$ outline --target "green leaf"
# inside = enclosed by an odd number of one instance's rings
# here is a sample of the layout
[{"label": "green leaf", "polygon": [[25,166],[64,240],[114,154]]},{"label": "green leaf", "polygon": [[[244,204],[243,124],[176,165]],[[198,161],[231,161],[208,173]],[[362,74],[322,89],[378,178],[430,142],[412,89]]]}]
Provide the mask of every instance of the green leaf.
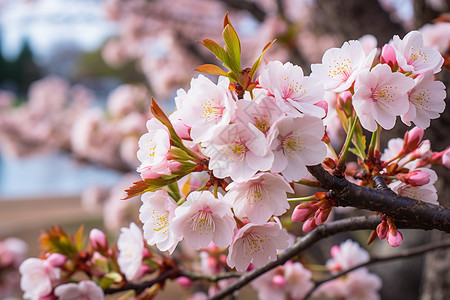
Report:
[{"label": "green leaf", "polygon": [[363,134],[362,128],[360,124],[358,123],[355,129],[355,131],[352,139],[352,143],[355,147],[355,152],[351,151],[353,153],[363,160],[364,160],[365,156],[366,144],[366,138]]},{"label": "green leaf", "polygon": [[231,65],[230,66],[232,71],[237,74],[241,72],[240,59],[241,51],[239,39],[234,29],[231,25],[232,24],[227,24],[224,28],[222,34],[224,40],[226,45],[226,50],[229,56]]},{"label": "green leaf", "polygon": [[75,246],[78,250],[79,251],[83,250],[85,245],[86,239],[86,237],[83,237],[83,235],[84,225],[82,224],[79,228],[74,236]]},{"label": "green leaf", "polygon": [[115,281],[111,278],[109,278],[105,276],[106,277],[102,277],[100,282],[100,286],[102,289],[106,289],[110,287],[114,282]]},{"label": "green leaf", "polygon": [[168,192],[171,197],[177,202],[181,197],[179,189],[177,182],[173,182],[168,185]]},{"label": "green leaf", "polygon": [[200,44],[204,46],[214,54],[215,54],[218,59],[223,62],[223,64],[231,70],[231,64],[230,59],[226,51],[219,45],[214,41],[210,39],[204,39]]},{"label": "green leaf", "polygon": [[204,64],[193,70],[204,73],[217,75],[224,76],[228,77],[228,73],[219,67],[215,65],[209,64]]},{"label": "green leaf", "polygon": [[258,59],[255,62],[252,67],[251,74],[250,72],[250,76],[252,79],[255,74],[261,63],[262,58],[263,56],[267,51],[270,47],[276,40],[274,40],[270,42],[264,47],[262,52]]}]

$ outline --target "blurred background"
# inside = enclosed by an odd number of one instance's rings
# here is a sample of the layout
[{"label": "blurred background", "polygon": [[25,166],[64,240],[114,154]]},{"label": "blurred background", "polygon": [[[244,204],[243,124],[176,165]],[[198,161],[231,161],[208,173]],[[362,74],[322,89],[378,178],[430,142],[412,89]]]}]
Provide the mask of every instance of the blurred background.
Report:
[{"label": "blurred background", "polygon": [[[301,66],[307,76],[310,72],[310,64],[320,62],[323,53],[330,47],[340,47],[345,40],[360,39],[367,47],[382,46],[396,34],[402,37],[410,30],[421,29],[426,45],[449,55],[450,33],[449,0],[333,0],[97,0],[0,0],[0,241],[9,237],[19,237],[27,242],[26,255],[39,255],[38,240],[41,229],[46,229],[57,222],[71,233],[83,222],[87,229],[94,227],[105,228],[114,238],[121,227],[137,217],[139,199],[121,201],[124,189],[139,178],[135,170],[138,165],[136,154],[138,138],[144,133],[151,96],[167,111],[173,111],[175,91],[180,88],[188,89],[191,78],[199,75],[193,69],[204,63],[216,63],[214,56],[196,42],[208,38],[221,42],[222,21],[227,10],[243,44],[242,66],[251,66],[267,42],[278,39],[265,56],[266,60],[290,61]],[[449,251],[440,251],[422,258],[389,264],[390,268],[380,265],[372,269],[383,277],[382,299],[438,299],[438,293],[449,296],[450,261]],[[434,152],[442,150],[449,144],[450,119],[448,109],[439,120],[434,120],[425,137],[431,139]],[[425,234],[412,232],[406,235],[405,246],[420,245],[431,239],[442,239],[442,233]],[[441,204],[449,206],[450,173],[442,169],[439,184]],[[0,267],[0,298],[17,293],[17,279],[6,281]],[[390,137],[403,135],[405,128],[400,125],[389,133]],[[389,251],[385,242],[371,248],[378,252]],[[448,87],[449,71],[444,69],[439,76]],[[327,259],[329,247],[316,248]],[[364,244],[367,235],[352,237]],[[338,242],[349,235],[335,238],[329,243]]]}]

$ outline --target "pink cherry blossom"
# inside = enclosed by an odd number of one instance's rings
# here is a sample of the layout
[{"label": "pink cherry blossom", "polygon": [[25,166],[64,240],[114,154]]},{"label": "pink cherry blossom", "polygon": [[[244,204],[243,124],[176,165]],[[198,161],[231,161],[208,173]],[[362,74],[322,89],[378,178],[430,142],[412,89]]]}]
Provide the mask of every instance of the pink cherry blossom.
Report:
[{"label": "pink cherry blossom", "polygon": [[442,152],[444,152],[442,156],[442,164],[448,168],[450,168],[450,147],[447,148],[447,149]]},{"label": "pink cherry blossom", "polygon": [[228,88],[229,84],[229,80],[225,77],[221,77],[217,85],[204,76],[199,74],[199,77],[191,80],[191,87],[184,99],[178,115],[182,122],[191,128],[190,135],[193,141],[198,143],[210,140],[213,136],[216,128],[219,126],[228,124],[234,115],[235,106],[235,102]]},{"label": "pink cherry blossom", "polygon": [[293,64],[288,62],[283,65],[280,61],[270,61],[261,73],[259,80],[261,86],[267,89],[270,94],[273,95],[278,102],[283,112],[294,115],[298,115],[297,110],[304,114],[312,115],[320,118],[325,116],[324,110],[314,104],[322,100],[324,96],[324,90],[322,85],[318,79],[307,76],[304,76],[302,68]]},{"label": "pink cherry blossom", "polygon": [[419,186],[414,186],[410,184],[398,180],[391,183],[387,186],[391,189],[396,193],[403,196],[415,199],[434,204],[439,205],[437,191],[434,184],[437,180],[437,176],[436,172],[430,169],[426,168],[417,168],[416,171],[420,171],[425,172],[429,175],[429,183]]},{"label": "pink cherry blossom", "polygon": [[41,259],[35,258],[28,258],[20,265],[19,270],[21,276],[20,286],[24,293],[23,298],[26,299],[38,300],[41,296],[42,297],[49,295],[52,291],[52,287],[54,282],[60,278],[61,269],[54,267],[46,261]]},{"label": "pink cherry blossom", "polygon": [[61,285],[55,288],[55,294],[59,299],[72,300],[100,300],[104,299],[104,293],[101,287],[96,284],[90,280],[82,280],[78,284],[74,283],[69,283]]},{"label": "pink cherry blossom", "polygon": [[139,140],[139,150],[137,153],[138,159],[142,162],[137,172],[141,172],[145,170],[145,168],[150,168],[156,165],[163,163],[166,159],[168,152],[170,149],[170,136],[168,130],[160,121],[155,118],[151,118],[147,123],[148,132],[141,136]]},{"label": "pink cherry blossom", "polygon": [[135,223],[131,222],[129,228],[123,227],[121,228],[121,232],[118,238],[117,243],[117,247],[119,251],[118,260],[117,260],[121,271],[124,273],[127,280],[133,280],[136,276],[138,272],[142,262],[142,255],[144,248],[144,243],[143,236],[141,231]]},{"label": "pink cherry blossom", "polygon": [[91,243],[94,248],[94,249],[105,248],[107,247],[107,239],[105,234],[100,230],[96,228],[94,228],[90,231],[89,238]]},{"label": "pink cherry blossom", "polygon": [[217,247],[227,247],[231,242],[236,226],[230,207],[223,201],[223,197],[220,193],[216,199],[210,191],[206,191],[200,192],[196,191],[189,194],[185,202],[175,210],[175,215],[173,222],[174,231],[185,239],[189,245],[195,249],[199,249],[208,246],[212,240]]},{"label": "pink cherry blossom", "polygon": [[227,193],[223,199],[230,204],[234,211],[235,215],[239,218],[247,217],[250,222],[257,224],[262,224],[268,221],[272,215],[279,216],[286,212],[289,207],[286,192],[293,193],[293,190],[283,177],[276,174],[268,173],[258,173],[247,181],[240,183],[234,182],[227,186]]},{"label": "pink cherry blossom", "polygon": [[439,118],[440,114],[444,111],[446,105],[444,101],[446,97],[445,86],[441,81],[434,81],[434,76],[430,71],[423,76],[418,78],[418,82],[414,88],[409,93],[409,103],[410,101],[409,109],[405,114],[401,116],[402,121],[407,125],[411,125],[412,122],[422,129],[426,129],[430,124],[430,120],[433,119]]},{"label": "pink cherry blossom", "polygon": [[423,34],[423,45],[428,48],[434,49],[442,53],[446,53],[447,49],[449,48],[450,34],[450,23],[446,22],[439,22],[431,24],[426,24],[418,30]]},{"label": "pink cherry blossom", "polygon": [[423,74],[430,71],[434,74],[440,71],[444,60],[442,56],[438,51],[424,47],[422,35],[419,31],[411,31],[401,40],[398,35],[395,35],[390,43],[395,50],[397,62],[401,69],[406,72],[411,72],[414,74]]},{"label": "pink cherry blossom", "polygon": [[238,123],[223,126],[217,130],[216,136],[212,138],[211,143],[207,144],[205,149],[203,150],[203,154],[210,157],[209,168],[212,169],[215,176],[221,178],[230,177],[235,181],[243,181],[247,180],[256,174],[258,170],[262,171],[266,171],[270,169],[274,159],[273,154],[268,148],[268,144],[265,135],[252,124],[247,124]]},{"label": "pink cherry blossom", "polygon": [[352,241],[352,240],[348,240],[343,242],[337,247],[333,247],[331,252],[332,258],[326,262],[326,266],[331,272],[335,273],[338,271],[343,271],[365,262],[369,261],[369,256],[367,251],[360,247],[358,243]]},{"label": "pink cherry blossom", "polygon": [[287,282],[287,288],[292,299],[303,299],[307,293],[314,285],[311,279],[312,272],[304,267],[300,262],[295,262],[293,263],[289,261],[284,265],[285,269],[284,272],[284,276]]},{"label": "pink cherry blossom", "polygon": [[301,179],[307,175],[307,171],[306,166],[319,164],[325,159],[327,152],[326,146],[321,140],[325,131],[322,121],[318,118],[306,115],[297,118],[288,117],[281,119],[275,124],[275,128],[271,140],[270,149],[273,151],[275,159],[271,171],[276,173],[280,172],[289,182]]},{"label": "pink cherry blossom", "polygon": [[157,191],[144,193],[141,198],[143,205],[139,208],[140,213],[139,218],[143,224],[144,237],[150,245],[156,245],[160,251],[168,251],[172,254],[182,237],[176,235],[172,228],[173,224],[173,219],[175,215],[175,209],[178,207],[176,203],[168,194],[165,190],[159,190]]},{"label": "pink cherry blossom", "polygon": [[363,127],[368,130],[374,132],[377,128],[377,123],[385,129],[392,129],[395,124],[396,117],[406,113],[409,108],[409,104],[407,92],[414,87],[414,80],[400,73],[392,73],[390,67],[385,64],[379,64],[370,71],[367,69],[361,71],[355,83],[355,93],[353,99],[353,105]]},{"label": "pink cherry blossom", "polygon": [[233,238],[233,241],[229,248],[229,253],[227,259],[227,263],[230,268],[236,268],[237,271],[242,272],[246,271],[251,262],[256,267],[262,267],[270,261],[276,260],[277,256],[277,250],[283,250],[289,246],[289,237],[287,233],[278,222],[269,222],[261,225],[249,223],[239,229]]},{"label": "pink cherry blossom", "polygon": [[12,266],[16,269],[25,257],[26,253],[28,250],[28,246],[26,242],[21,239],[13,237],[10,237],[0,241],[0,268]]},{"label": "pink cherry blossom", "polygon": [[414,170],[404,175],[401,179],[399,176],[399,179],[406,183],[410,184],[413,186],[422,186],[430,182],[430,174],[421,170]]},{"label": "pink cherry blossom", "polygon": [[286,286],[286,280],[283,275],[284,266],[280,266],[265,273],[251,282],[251,286],[257,291],[258,295],[258,299],[263,300],[271,300],[278,299],[282,300],[286,299],[286,294],[287,290],[285,286]]},{"label": "pink cherry blossom", "polygon": [[332,48],[326,51],[322,59],[322,64],[312,64],[311,67],[312,72],[311,77],[317,78],[324,84],[325,90],[335,92],[341,92],[347,90],[352,86],[361,70],[370,68],[377,50],[373,49],[366,57],[363,47],[359,41],[352,40],[348,42],[345,42],[341,48]]},{"label": "pink cherry blossom", "polygon": [[183,110],[182,108],[184,103],[187,96],[186,90],[182,89],[178,89],[177,91],[177,95],[175,98],[176,110],[169,116],[169,120],[170,120],[173,126],[175,131],[180,138],[185,139],[190,139],[190,136],[189,131],[191,127],[185,124],[182,119],[183,117]]}]

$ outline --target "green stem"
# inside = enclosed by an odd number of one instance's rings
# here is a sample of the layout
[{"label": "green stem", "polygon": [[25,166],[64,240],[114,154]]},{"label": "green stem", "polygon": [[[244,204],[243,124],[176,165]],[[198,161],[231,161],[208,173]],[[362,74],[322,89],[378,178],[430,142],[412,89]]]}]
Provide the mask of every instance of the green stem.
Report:
[{"label": "green stem", "polygon": [[372,158],[374,156],[374,152],[375,150],[379,150],[380,145],[380,134],[381,128],[378,124],[377,130],[372,133],[372,135],[369,147],[368,156],[370,158]]},{"label": "green stem", "polygon": [[316,195],[312,195],[307,197],[291,198],[288,198],[287,201],[291,202],[302,201],[304,202],[317,200],[318,199],[314,196]]},{"label": "green stem", "polygon": [[353,137],[358,120],[358,116],[356,115],[354,116],[353,122],[348,133],[344,144],[340,154],[339,157],[339,161],[337,166],[337,170],[344,170],[344,166],[346,162],[347,158],[348,151],[350,147],[351,141]]}]

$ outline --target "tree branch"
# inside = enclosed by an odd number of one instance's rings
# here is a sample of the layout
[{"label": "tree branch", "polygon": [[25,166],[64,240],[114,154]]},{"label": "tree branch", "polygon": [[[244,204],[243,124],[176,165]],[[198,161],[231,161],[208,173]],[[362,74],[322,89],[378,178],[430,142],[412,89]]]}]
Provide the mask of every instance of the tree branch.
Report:
[{"label": "tree branch", "polygon": [[336,206],[349,206],[383,213],[397,221],[404,221],[418,224],[419,228],[427,230],[436,229],[446,232],[450,232],[450,209],[411,198],[401,196],[388,189],[376,189],[358,186],[344,179],[334,176],[329,173],[320,165],[308,166],[309,171],[321,184],[323,188],[333,190],[335,197]]},{"label": "tree branch", "polygon": [[243,274],[236,272],[229,272],[221,274],[214,275],[210,275],[198,274],[186,271],[181,270],[179,274],[179,276],[184,276],[189,278],[192,280],[206,280],[210,282],[215,282],[226,279],[239,277]]},{"label": "tree branch", "polygon": [[335,275],[323,280],[315,282],[314,286],[307,294],[304,299],[308,299],[319,286],[326,282],[336,279],[357,269],[373,264],[380,262],[384,262],[398,259],[407,258],[423,254],[427,252],[439,249],[444,249],[450,247],[450,239],[444,241],[432,243],[425,245],[401,251],[393,255],[385,256],[372,256],[368,262],[362,263]]}]

